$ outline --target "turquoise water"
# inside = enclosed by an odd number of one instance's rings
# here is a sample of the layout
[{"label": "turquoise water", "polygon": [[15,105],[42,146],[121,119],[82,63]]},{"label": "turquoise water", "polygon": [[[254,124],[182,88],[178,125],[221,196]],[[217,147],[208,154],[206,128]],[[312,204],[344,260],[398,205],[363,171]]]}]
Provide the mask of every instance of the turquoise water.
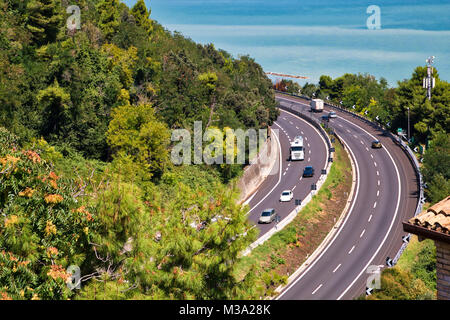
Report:
[{"label": "turquoise water", "polygon": [[[432,55],[436,56],[435,65],[442,79],[450,81],[450,1],[406,1],[316,0],[281,0],[275,1],[257,0],[146,0],[147,6],[152,8],[152,17],[171,31],[177,30],[199,43],[214,43],[216,47],[226,50],[235,56],[249,54],[268,71],[306,76],[309,82],[317,82],[321,74],[325,74],[336,77],[346,73],[370,73],[378,78],[385,77],[391,86],[395,86],[398,81],[409,77],[416,66],[425,65],[425,59]],[[369,5],[379,5],[381,12],[381,30],[368,30],[366,22],[370,15],[365,11]],[[129,5],[135,4],[134,0],[123,1]]]}]

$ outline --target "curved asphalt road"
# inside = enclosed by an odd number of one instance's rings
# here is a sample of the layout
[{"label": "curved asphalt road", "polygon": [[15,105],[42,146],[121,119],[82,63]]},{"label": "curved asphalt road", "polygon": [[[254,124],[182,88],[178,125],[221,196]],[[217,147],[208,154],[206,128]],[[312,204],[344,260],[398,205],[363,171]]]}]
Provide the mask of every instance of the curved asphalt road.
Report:
[{"label": "curved asphalt road", "polygon": [[[328,159],[328,149],[324,138],[320,135],[319,131],[306,121],[290,113],[280,110],[281,113],[277,120],[271,128],[280,130],[278,136],[281,149],[281,172],[277,171],[274,175],[269,175],[263,183],[247,202],[250,208],[249,215],[249,219],[258,225],[261,236],[274,227],[275,223],[267,224],[257,224],[262,211],[269,208],[274,208],[279,216],[283,219],[295,209],[295,199],[303,200],[308,195],[311,190],[311,185],[317,182],[321,174],[321,170],[326,167]],[[305,161],[288,161],[290,144],[296,135],[300,135],[304,137],[305,155]],[[293,190],[294,196],[293,201],[280,203],[279,198],[283,190]],[[303,170],[308,165],[315,167],[315,175],[311,178],[302,178]],[[276,139],[273,134],[272,138]]]},{"label": "curved asphalt road", "polygon": [[[402,229],[401,222],[414,215],[418,199],[418,189],[417,178],[412,165],[407,157],[391,138],[386,137],[377,129],[343,112],[337,111],[338,118],[331,120],[329,124],[347,145],[355,163],[357,176],[355,193],[350,210],[341,226],[329,244],[305,271],[280,294],[279,299],[351,299],[364,293],[368,276],[366,270],[369,265],[385,265],[386,257],[394,258],[402,243],[401,236],[405,234]],[[277,95],[278,102],[304,110],[309,109],[309,101],[281,95]],[[376,139],[381,140],[383,149],[371,149],[371,142]],[[280,122],[288,130],[296,127]],[[280,189],[286,189],[289,185],[283,185]],[[320,117],[323,113],[318,113],[315,117]],[[325,112],[332,110],[326,107]],[[262,189],[257,193],[263,193]]]}]

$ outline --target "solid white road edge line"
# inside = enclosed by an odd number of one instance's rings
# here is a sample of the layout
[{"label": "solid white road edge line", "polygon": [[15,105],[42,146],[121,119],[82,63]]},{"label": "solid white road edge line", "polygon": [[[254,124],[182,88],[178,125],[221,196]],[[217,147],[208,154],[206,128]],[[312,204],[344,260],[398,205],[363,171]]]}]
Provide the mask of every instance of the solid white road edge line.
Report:
[{"label": "solid white road edge line", "polygon": [[[386,152],[394,165],[395,171],[396,169],[397,178],[399,189],[397,202],[394,216],[392,220],[388,231],[382,241],[382,242],[373,256],[369,260],[369,261],[359,274],[341,295],[336,300],[340,300],[348,291],[353,285],[367,269],[370,264],[375,258],[378,253],[381,249],[388,237],[390,233],[398,214],[399,204],[400,206],[401,192],[401,181],[397,165],[396,164],[388,150],[385,148],[383,148]],[[359,128],[365,132],[370,136],[376,140],[376,138],[364,129],[353,123],[343,118],[340,118],[346,121]]]},{"label": "solid white road edge line", "polygon": [[[281,144],[277,135],[277,134],[272,135],[275,136],[276,139],[279,147],[279,178],[277,183],[259,202],[248,211],[246,215],[248,215],[271,194],[280,183],[281,182],[282,170],[282,153]],[[281,128],[278,124],[274,122],[274,124]]]},{"label": "solid white road edge line", "polygon": [[[341,138],[341,140],[344,144],[350,153],[356,168],[356,174],[357,178],[356,189],[352,200],[352,204],[343,222],[340,226],[337,232],[334,234],[332,239],[327,245],[308,267],[303,271],[301,275],[297,278],[284,290],[275,298],[278,300],[286,293],[299,281],[308,273],[311,268],[315,265],[331,246],[337,238],[347,222],[352,213],[358,197],[360,185],[360,181],[359,166],[355,156],[353,152],[349,147],[345,140]],[[303,267],[302,264],[299,269]]]}]

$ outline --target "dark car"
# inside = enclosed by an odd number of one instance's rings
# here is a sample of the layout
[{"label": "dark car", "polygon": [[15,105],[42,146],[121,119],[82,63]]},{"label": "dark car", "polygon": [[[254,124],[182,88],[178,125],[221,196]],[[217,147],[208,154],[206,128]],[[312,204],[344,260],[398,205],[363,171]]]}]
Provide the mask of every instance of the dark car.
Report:
[{"label": "dark car", "polygon": [[324,115],[321,117],[323,121],[329,121],[330,119],[329,115]]},{"label": "dark car", "polygon": [[377,149],[382,148],[382,145],[380,141],[378,140],[376,140],[372,142],[372,148]]},{"label": "dark car", "polygon": [[314,175],[314,168],[312,166],[309,166],[305,167],[303,174],[303,177],[313,177]]}]

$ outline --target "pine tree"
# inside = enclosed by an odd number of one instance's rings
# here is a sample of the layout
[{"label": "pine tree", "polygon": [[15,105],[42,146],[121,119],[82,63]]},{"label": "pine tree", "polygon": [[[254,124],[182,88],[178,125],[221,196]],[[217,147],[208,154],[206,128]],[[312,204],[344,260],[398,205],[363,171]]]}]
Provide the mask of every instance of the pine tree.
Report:
[{"label": "pine tree", "polygon": [[151,19],[149,18],[151,13],[151,9],[147,10],[144,0],[138,0],[134,7],[132,8],[131,13],[135,18],[136,22],[137,25],[140,26],[146,30],[146,31],[149,35],[152,33],[153,27],[153,23]]},{"label": "pine tree", "polygon": [[99,20],[98,24],[107,39],[110,39],[112,35],[116,32],[120,24],[120,0],[102,0],[97,6],[97,10],[99,14]]},{"label": "pine tree", "polygon": [[63,17],[60,14],[60,8],[59,1],[51,0],[31,0],[27,5],[27,12],[29,13],[26,25],[27,29],[31,32],[36,43],[40,45],[52,42],[56,39],[57,33]]}]

